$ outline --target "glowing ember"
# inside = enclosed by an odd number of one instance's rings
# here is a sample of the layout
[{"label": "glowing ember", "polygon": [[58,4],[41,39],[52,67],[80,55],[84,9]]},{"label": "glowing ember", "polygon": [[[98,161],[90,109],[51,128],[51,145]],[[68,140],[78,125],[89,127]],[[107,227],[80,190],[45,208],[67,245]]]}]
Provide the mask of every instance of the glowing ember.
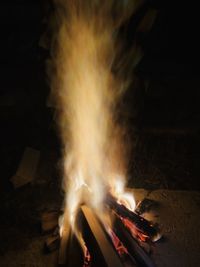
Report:
[{"label": "glowing ember", "polygon": [[144,242],[149,240],[149,236],[148,236],[141,231],[141,230],[137,228],[135,224],[130,221],[130,220],[126,218],[120,217],[120,219],[121,219],[123,223],[129,231],[134,238],[139,239],[139,240]]},{"label": "glowing ember", "polygon": [[81,233],[76,230],[78,229],[75,229],[75,230],[74,234],[75,233],[77,238],[78,238],[79,243],[82,249],[83,255],[83,267],[90,267],[92,262],[92,258],[87,246],[83,238]]},{"label": "glowing ember", "polygon": [[83,267],[90,267],[91,266],[91,262],[92,262],[91,256],[88,249],[86,245],[84,243],[84,250],[83,248],[84,256],[84,260]]},{"label": "glowing ember", "polygon": [[109,236],[110,236],[114,246],[120,256],[125,255],[123,254],[128,254],[128,251],[127,250],[122,243],[115,233],[110,227],[108,230]]}]

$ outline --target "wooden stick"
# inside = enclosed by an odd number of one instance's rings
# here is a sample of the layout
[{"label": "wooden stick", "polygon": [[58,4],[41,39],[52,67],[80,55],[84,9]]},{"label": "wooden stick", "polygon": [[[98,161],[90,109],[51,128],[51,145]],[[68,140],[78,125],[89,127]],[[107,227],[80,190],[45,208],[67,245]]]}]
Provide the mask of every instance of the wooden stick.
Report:
[{"label": "wooden stick", "polygon": [[42,213],[41,218],[41,229],[43,233],[47,233],[53,231],[58,225],[59,212],[54,210],[46,211]]},{"label": "wooden stick", "polygon": [[98,246],[106,263],[107,267],[123,267],[123,266],[117,253],[114,249],[111,243],[108,239],[105,232],[101,226],[99,222],[94,214],[90,208],[84,205],[82,205],[81,208],[83,214],[89,226],[91,231],[95,238]]},{"label": "wooden stick", "polygon": [[67,219],[68,218],[64,218],[63,223],[63,227],[62,234],[60,242],[60,245],[58,259],[58,265],[61,266],[65,265],[67,262],[68,249],[70,236],[71,234],[71,228],[69,223]]},{"label": "wooden stick", "polygon": [[45,252],[48,253],[52,252],[58,249],[60,244],[60,237],[58,233],[57,235],[53,235],[48,237],[45,242],[44,249]]}]

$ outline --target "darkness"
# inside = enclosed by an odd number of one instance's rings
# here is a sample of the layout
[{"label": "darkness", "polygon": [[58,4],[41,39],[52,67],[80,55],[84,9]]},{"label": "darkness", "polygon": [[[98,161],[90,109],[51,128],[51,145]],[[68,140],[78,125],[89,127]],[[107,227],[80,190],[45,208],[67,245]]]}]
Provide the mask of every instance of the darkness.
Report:
[{"label": "darkness", "polygon": [[[152,28],[148,34],[139,36],[139,42],[144,50],[144,56],[135,71],[138,82],[136,88],[130,88],[123,101],[121,113],[122,118],[127,121],[132,149],[130,160],[129,185],[140,188],[153,189],[200,190],[200,129],[199,125],[200,117],[200,84],[198,51],[199,53],[198,37],[199,29],[195,6],[189,2],[185,4],[181,1],[167,1],[147,1],[147,8],[152,7],[158,10],[158,14]],[[45,62],[49,55],[49,51],[40,46],[40,36],[45,32],[46,26],[44,19],[47,13],[45,1],[31,0],[3,0],[0,4],[0,28],[1,32],[0,51],[0,123],[1,127],[0,146],[0,196],[1,206],[0,211],[4,218],[1,222],[1,233],[10,226],[20,231],[21,222],[28,222],[31,215],[23,216],[23,211],[27,206],[31,208],[39,203],[56,199],[60,202],[59,191],[58,164],[59,144],[53,119],[53,109],[47,106],[47,99],[49,88],[45,71]],[[40,151],[41,161],[45,167],[32,185],[26,185],[22,188],[15,189],[10,180],[16,171],[26,147],[31,147]],[[127,24],[127,44],[131,46],[134,36],[134,17]],[[6,236],[2,235],[4,244],[0,249],[1,254],[11,247],[5,244]],[[32,234],[36,234],[37,230],[32,225]],[[6,220],[14,221],[8,226]],[[12,215],[7,211],[12,208]],[[31,223],[27,223],[27,231]],[[57,197],[54,191],[56,187]],[[37,225],[37,219],[33,222]]]}]

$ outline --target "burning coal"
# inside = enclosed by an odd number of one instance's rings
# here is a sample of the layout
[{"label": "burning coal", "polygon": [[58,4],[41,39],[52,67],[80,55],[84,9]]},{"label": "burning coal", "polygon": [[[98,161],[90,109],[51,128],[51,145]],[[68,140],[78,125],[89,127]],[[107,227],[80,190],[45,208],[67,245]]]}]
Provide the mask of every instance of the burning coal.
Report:
[{"label": "burning coal", "polygon": [[65,214],[73,227],[77,210],[81,203],[85,203],[99,212],[104,209],[102,204],[109,190],[121,204],[125,204],[130,210],[134,210],[135,204],[133,197],[124,192],[126,180],[127,160],[125,146],[123,138],[123,131],[116,122],[116,106],[127,85],[127,80],[122,79],[121,71],[114,71],[114,66],[119,51],[116,36],[117,28],[124,19],[128,17],[134,8],[134,1],[98,1],[60,0],[56,2],[55,23],[55,35],[52,42],[52,59],[50,67],[51,85],[52,89],[51,98],[56,108],[56,117],[62,143],[63,169],[63,188],[66,193],[65,204]]}]

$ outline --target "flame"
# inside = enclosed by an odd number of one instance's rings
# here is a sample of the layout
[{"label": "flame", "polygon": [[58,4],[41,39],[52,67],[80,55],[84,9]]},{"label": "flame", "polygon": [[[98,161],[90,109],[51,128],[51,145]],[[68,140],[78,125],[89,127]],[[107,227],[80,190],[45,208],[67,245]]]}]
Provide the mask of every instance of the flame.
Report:
[{"label": "flame", "polygon": [[130,193],[125,191],[125,179],[120,177],[115,177],[117,178],[113,181],[113,185],[111,187],[111,193],[116,199],[118,203],[123,205],[127,207],[129,210],[134,211],[136,206],[135,200],[133,194]]},{"label": "flame", "polygon": [[56,110],[56,118],[62,143],[63,175],[63,189],[66,194],[64,208],[72,226],[74,225],[78,207],[84,202],[101,213],[105,196],[109,189],[117,198],[120,203],[125,203],[133,211],[135,207],[135,199],[125,192],[126,172],[126,156],[123,138],[125,133],[116,122],[116,106],[128,83],[114,74],[113,67],[116,57],[116,30],[120,23],[132,13],[135,1],[101,1],[59,0],[54,2],[56,9],[54,21],[55,35],[52,41],[52,58],[49,64],[49,72],[51,76],[51,99]]}]

